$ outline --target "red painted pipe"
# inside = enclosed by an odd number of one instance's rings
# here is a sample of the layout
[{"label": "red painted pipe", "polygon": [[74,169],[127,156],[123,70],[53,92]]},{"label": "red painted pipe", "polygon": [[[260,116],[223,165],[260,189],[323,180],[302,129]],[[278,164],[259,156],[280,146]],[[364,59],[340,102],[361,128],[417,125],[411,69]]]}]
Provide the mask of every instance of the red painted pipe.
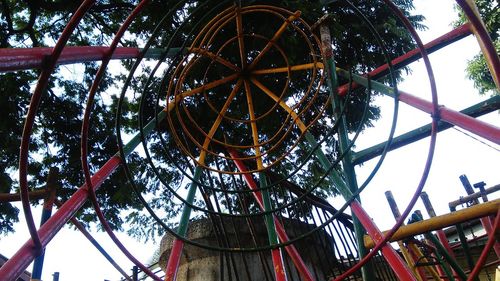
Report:
[{"label": "red painted pipe", "polygon": [[[475,134],[500,145],[500,128],[453,110],[441,106],[439,109],[439,118],[444,121],[467,130]],[[423,46],[431,52],[437,50],[437,46],[447,43],[453,42],[472,33],[471,28],[469,24],[465,24]],[[413,96],[403,91],[399,91],[399,100],[425,112],[432,114],[434,109],[432,102],[427,101],[418,97]],[[417,48],[400,57],[397,58],[391,62],[395,66],[406,64],[415,60],[421,57],[420,49]],[[375,77],[388,70],[389,66],[385,64],[366,74],[371,77]],[[348,85],[344,85],[339,88],[339,95],[345,95],[348,90]],[[350,85],[354,88],[360,86],[356,82]]]},{"label": "red painted pipe", "polygon": [[178,239],[174,239],[171,251],[170,257],[167,264],[166,269],[165,281],[175,281],[177,276],[177,271],[179,267],[181,258],[182,251],[184,243],[183,241]]},{"label": "red painted pipe", "polygon": [[[444,107],[440,107],[440,116],[441,120],[460,127],[489,140],[497,144],[500,144],[500,128],[481,121]],[[423,46],[431,52],[437,50],[437,46],[444,44],[453,42],[463,37],[468,35],[472,32],[469,24],[465,24]],[[432,103],[404,92],[400,91],[400,101],[404,102],[419,109],[428,113],[432,113],[433,106]],[[420,58],[420,50],[417,48],[400,57],[393,60],[392,63],[395,66],[401,65],[408,62]],[[372,71],[367,74],[371,77],[375,77],[388,70],[388,64],[385,64]],[[347,93],[348,85],[339,86],[339,94],[344,95]],[[355,87],[360,86],[353,82],[351,86]]]},{"label": "red painted pipe", "polygon": [[[38,68],[43,68],[45,59],[51,55],[53,48],[51,47],[40,47],[38,48],[8,48],[0,49],[0,72],[14,71]],[[109,50],[108,46],[69,46],[64,48],[57,62],[58,65],[65,64],[81,63],[85,62],[102,60],[106,55]],[[112,59],[129,59],[138,57],[140,50],[139,48],[126,47],[117,48],[113,54]]]},{"label": "red painted pipe", "polygon": [[[405,264],[405,263],[392,247],[388,243],[383,246],[381,250],[384,257],[391,266],[391,267],[400,280],[416,280],[411,271]],[[358,201],[353,201],[350,206],[352,211],[359,220],[369,235],[376,243],[380,243],[383,239],[383,234],[378,228],[362,207]]]},{"label": "red painted pipe", "polygon": [[[490,217],[484,217],[480,219],[482,225],[487,235],[495,235],[495,230],[493,229],[493,225],[492,221]],[[495,252],[497,256],[497,258],[500,258],[500,244],[497,242],[496,241],[493,247]]]},{"label": "red painted pipe", "polygon": [[[303,280],[309,281],[313,281],[315,280],[309,270],[300,256],[294,245],[289,245],[284,247],[285,249],[292,260]],[[281,242],[286,242],[290,240],[284,228],[281,223],[276,216],[273,215],[274,222],[276,227],[276,231],[279,238]],[[228,151],[236,165],[238,169],[242,172],[247,172],[248,170],[244,163],[237,159],[241,158],[238,153],[234,150],[229,148]],[[258,188],[250,173],[243,173],[243,176],[247,184],[252,191]],[[262,210],[264,209],[262,194],[256,190],[253,194],[257,202]]]},{"label": "red painted pipe", "polygon": [[[447,108],[443,106],[439,106],[439,119],[467,130],[470,132],[482,137],[497,144],[500,144],[500,128],[456,111]],[[431,114],[433,113],[433,106],[432,102],[427,101],[421,98],[414,96],[400,90],[399,100],[425,112]]]},{"label": "red painted pipe", "polygon": [[[287,281],[286,276],[283,264],[283,259],[279,248],[277,249],[272,249],[271,252],[272,262],[273,262],[276,281]],[[286,249],[300,273],[302,275],[305,273],[306,278],[312,277],[297,251],[293,245],[288,245]],[[286,233],[277,218],[273,214],[273,217],[277,233],[279,238],[282,242],[286,242],[285,237],[281,236],[280,234]],[[245,179],[251,190],[255,190],[257,187],[251,175],[247,173],[243,175]],[[258,191],[253,193],[253,194],[261,209],[264,209],[264,205],[262,199],[262,194]],[[234,159],[236,165],[240,171],[248,171],[244,165],[240,160]],[[305,279],[308,280],[313,280],[311,279]],[[298,265],[295,263],[298,262]]]},{"label": "red painted pipe", "polygon": [[467,281],[471,281],[475,279],[478,275],[481,270],[482,270],[483,266],[486,262],[489,252],[494,246],[497,240],[496,238],[498,237],[498,232],[500,228],[500,209],[499,209],[496,216],[493,228],[496,231],[491,235],[489,235],[488,241],[484,247],[479,259],[478,259],[474,268],[470,274]]},{"label": "red painted pipe", "polygon": [[[437,231],[437,235],[438,239],[447,251],[450,256],[454,259],[456,260],[455,254],[454,253],[450,245],[447,237],[443,230],[442,229]],[[458,276],[455,270],[452,268],[451,267],[452,273],[455,276]],[[458,279],[460,278],[456,277],[455,280],[460,280]]]},{"label": "red painted pipe", "polygon": [[285,271],[283,262],[283,258],[281,254],[281,250],[279,248],[271,250],[272,255],[272,259],[274,267],[276,281],[287,281],[287,279]]},{"label": "red painted pipe", "polygon": [[438,230],[437,233],[438,238],[441,243],[446,249],[450,256],[456,259],[453,251],[450,245],[447,237],[443,230]]},{"label": "red painted pipe", "polygon": [[[41,243],[44,249],[47,245],[68,220],[72,218],[76,213],[84,204],[88,198],[87,185],[82,185],[61,207],[38,231]],[[35,258],[34,244],[32,240],[30,239],[17,251],[15,255],[6,262],[0,269],[0,274],[2,280],[9,281],[16,280],[17,277],[24,272],[24,271]],[[100,186],[116,169],[120,165],[121,161],[120,157],[115,155],[103,165],[99,171],[95,173],[92,179],[92,186],[97,190]]]},{"label": "red painted pipe", "polygon": [[[471,28],[470,24],[464,24],[424,45],[424,48],[430,53],[434,52],[438,50],[467,36],[472,34]],[[421,58],[421,53],[419,48],[416,48],[401,56],[391,61],[392,66],[396,68],[403,67]],[[380,66],[367,74],[365,75],[374,78],[379,77],[388,73],[389,67],[388,63]],[[343,96],[347,94],[348,88],[348,84],[344,84],[338,88],[339,95]],[[353,83],[351,85],[352,89],[358,88],[359,84]]]},{"label": "red painted pipe", "polygon": [[[382,247],[382,253],[395,272],[398,277],[403,277],[403,280],[415,280],[413,275],[402,259],[390,245],[391,244],[387,244]],[[353,212],[363,225],[369,234],[376,243],[382,241],[383,235],[370,218],[364,209],[360,206],[359,202],[355,201],[350,204]],[[229,152],[239,170],[243,172],[247,171],[247,170],[243,163],[236,159],[241,158],[233,150],[229,150]],[[251,175],[245,172],[243,175],[247,183],[251,189],[255,189],[257,187]],[[259,202],[260,193],[256,191],[255,196]],[[279,229],[279,224],[276,224],[276,228]],[[261,203],[258,204],[262,206]],[[289,246],[284,249],[287,249]]]}]

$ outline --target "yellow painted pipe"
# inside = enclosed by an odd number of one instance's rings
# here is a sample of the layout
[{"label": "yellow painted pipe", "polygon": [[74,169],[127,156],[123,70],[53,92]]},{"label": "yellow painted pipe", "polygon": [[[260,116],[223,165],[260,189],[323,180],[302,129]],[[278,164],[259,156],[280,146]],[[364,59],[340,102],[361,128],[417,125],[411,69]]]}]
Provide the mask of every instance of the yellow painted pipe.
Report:
[{"label": "yellow painted pipe", "polygon": [[398,245],[403,256],[403,257],[408,265],[412,271],[414,275],[418,281],[423,281],[417,271],[415,264],[415,262],[408,251],[404,245],[402,241],[398,241]]},{"label": "yellow painted pipe", "polygon": [[[393,236],[390,241],[393,242],[417,235],[436,230],[449,226],[478,218],[496,214],[500,206],[500,199],[480,204],[461,210],[444,215],[438,216],[422,221],[400,227]],[[364,238],[365,247],[369,249],[373,248],[375,244],[371,237],[365,235]],[[384,235],[388,232],[389,231],[385,231]]]}]

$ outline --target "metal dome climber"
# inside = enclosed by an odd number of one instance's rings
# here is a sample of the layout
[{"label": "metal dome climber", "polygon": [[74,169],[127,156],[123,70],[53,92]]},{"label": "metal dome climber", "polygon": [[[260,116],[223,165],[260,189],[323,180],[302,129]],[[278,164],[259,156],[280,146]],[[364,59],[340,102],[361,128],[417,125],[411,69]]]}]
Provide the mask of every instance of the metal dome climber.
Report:
[{"label": "metal dome climber", "polygon": [[[178,30],[184,36],[181,47],[176,37],[172,38],[159,57],[151,47],[157,36],[157,29],[142,49],[117,47],[130,25],[138,17],[150,1],[141,1],[118,30],[112,44],[106,47],[83,46],[74,48],[65,45],[81,19],[95,1],[85,0],[72,17],[54,48],[0,49],[0,72],[40,67],[42,71],[32,97],[25,123],[20,154],[19,174],[21,199],[31,238],[0,270],[0,277],[14,281],[43,250],[68,220],[72,218],[87,200],[91,201],[101,223],[112,239],[128,258],[154,280],[163,280],[135,258],[118,239],[105,219],[95,193],[106,178],[121,165],[135,190],[133,168],[127,156],[141,145],[146,159],[166,191],[184,206],[176,229],[161,220],[138,190],[137,195],[148,211],[166,231],[175,237],[166,268],[166,280],[175,280],[185,243],[220,252],[271,252],[273,276],[277,280],[287,280],[285,253],[289,256],[302,280],[318,280],[296,246],[297,242],[323,231],[349,208],[355,217],[354,225],[360,257],[358,262],[336,275],[333,280],[344,280],[362,268],[363,278],[370,280],[370,268],[362,267],[380,251],[398,280],[417,280],[413,272],[388,242],[405,220],[421,192],[431,166],[437,132],[444,126],[437,123],[442,120],[500,145],[500,129],[461,113],[439,106],[428,54],[469,34],[476,34],[497,86],[500,79],[500,60],[475,9],[474,1],[456,0],[471,22],[424,46],[407,19],[391,0],[382,1],[403,23],[419,47],[399,58],[392,58],[368,19],[349,1],[344,1],[372,33],[387,63],[362,76],[336,67],[329,32],[320,20],[315,27],[297,11],[290,11],[282,7],[221,1],[216,5],[202,4],[186,16],[186,22],[198,21],[190,26],[179,25]],[[82,166],[85,182],[44,225],[37,229],[32,218],[27,175],[29,144],[39,105],[51,74],[58,64],[102,60],[101,66],[89,91],[82,127]],[[430,135],[429,155],[413,198],[389,233],[382,233],[364,210],[357,197],[368,184],[382,163],[387,152],[410,140],[394,143],[394,130],[400,100],[432,115],[432,127],[425,135]],[[92,109],[96,92],[111,59],[136,59],[123,88],[117,112],[117,130],[119,150],[96,174],[90,171],[87,147]],[[395,102],[393,124],[385,144],[355,154],[351,150],[362,128],[358,126],[354,139],[349,141],[345,118],[346,105],[356,88],[367,89],[368,98],[373,90],[391,97]],[[204,243],[189,238],[187,233],[192,213],[222,222],[227,219],[244,222],[258,220],[265,222],[267,242],[248,246]],[[290,235],[281,215],[290,209],[298,214],[306,201],[323,202],[314,196],[315,188],[329,181],[345,200],[343,207],[324,216],[320,223]],[[157,59],[141,97],[136,135],[125,145],[120,119],[126,114],[123,104],[132,80],[142,61],[148,57]],[[432,103],[397,89],[394,71],[420,58],[424,59],[432,91]],[[313,161],[319,161],[324,170],[320,180],[292,195],[278,196],[296,177],[309,169]],[[381,154],[376,167],[366,182],[358,184],[352,167]],[[167,166],[180,172],[189,183],[185,192],[170,185],[160,171]],[[323,150],[323,145],[337,140],[339,149],[337,156],[327,155]],[[375,244],[373,250],[363,253],[363,227]],[[293,38],[306,47],[300,49],[280,44],[282,38]],[[273,26],[266,26],[266,30],[256,28],[260,17],[272,18]],[[164,18],[174,15],[189,2],[178,1]],[[383,75],[390,75],[391,86],[375,81]],[[279,165],[291,165],[290,174],[280,174]],[[246,208],[241,198],[252,200],[254,209]],[[482,264],[478,263],[468,278],[474,278]],[[161,143],[161,151],[152,150],[152,142]],[[155,154],[164,154],[165,163],[158,163]],[[493,245],[495,235],[490,235],[486,253]],[[224,198],[226,206],[218,207],[217,198]],[[214,187],[213,178],[218,178],[222,186]],[[324,131],[320,125],[328,122],[330,130]],[[240,138],[245,131],[250,138]],[[308,152],[302,157],[296,157],[303,151]],[[339,172],[336,167],[341,164],[343,171]],[[190,172],[182,167],[194,167]],[[152,85],[156,78],[160,85]],[[498,214],[494,226],[498,228]],[[223,186],[232,181],[234,186]],[[365,115],[369,105],[364,105]],[[160,69],[165,71],[158,77]]]}]

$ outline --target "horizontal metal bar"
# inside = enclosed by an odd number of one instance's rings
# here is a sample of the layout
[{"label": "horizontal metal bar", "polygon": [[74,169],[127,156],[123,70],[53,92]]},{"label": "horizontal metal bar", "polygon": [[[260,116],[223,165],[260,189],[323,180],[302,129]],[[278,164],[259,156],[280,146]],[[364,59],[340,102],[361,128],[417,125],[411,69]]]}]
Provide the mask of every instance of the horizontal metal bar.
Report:
[{"label": "horizontal metal bar", "polygon": [[[446,106],[439,106],[438,116],[432,116],[438,119],[462,128],[470,132],[486,139],[496,144],[500,144],[500,128],[494,125],[490,124],[445,107]],[[433,114],[434,108],[433,103],[416,96],[410,94],[400,90],[398,92],[398,100],[429,114]],[[352,75],[352,80],[366,87],[370,84],[370,85],[373,90],[394,98],[395,93],[393,88],[385,85],[385,84],[375,81],[368,81],[368,79],[359,75]],[[345,78],[349,78],[351,75],[348,71],[337,68],[337,72]]]},{"label": "horizontal metal bar", "polygon": [[[390,151],[430,136],[431,130],[431,124],[428,124],[394,138],[388,151]],[[500,109],[500,96],[495,96],[485,101],[484,101],[460,111],[461,113],[475,118],[495,111]],[[353,164],[357,165],[372,159],[380,155],[385,147],[387,142],[383,142],[353,154]],[[450,123],[440,121],[438,124],[438,131],[440,132],[453,127]]]},{"label": "horizontal metal bar", "polygon": [[[482,217],[497,214],[498,210],[500,207],[500,199],[480,204],[461,210],[438,216],[422,221],[403,226],[393,235],[390,241],[393,242],[424,233],[441,229],[445,227],[461,223]],[[375,244],[372,238],[368,236],[364,237],[366,248],[373,248]]]},{"label": "horizontal metal bar", "polygon": [[[424,45],[424,47],[429,54],[439,50],[455,42],[472,34],[470,24],[464,24],[447,33]],[[404,67],[422,58],[421,54],[420,49],[416,48],[401,56],[391,61],[392,66],[396,69]],[[372,79],[376,79],[384,76],[389,73],[389,64],[384,64],[365,75],[372,77]],[[338,88],[339,95],[343,95],[347,94],[348,88],[348,84],[344,85]],[[352,83],[351,87],[354,89],[360,85]]]},{"label": "horizontal metal bar", "polygon": [[[53,50],[53,47],[42,47],[38,48],[6,48],[0,49],[0,72],[4,72],[24,70],[30,69],[43,68],[46,58],[50,56]],[[71,64],[103,60],[110,48],[106,46],[69,46],[64,48],[57,62],[58,65]],[[143,50],[139,48],[125,47],[118,47],[113,54],[112,59],[130,59],[137,58]],[[158,59],[167,50],[163,49],[148,49],[145,54],[145,58]],[[181,48],[170,48],[168,52],[167,56],[173,56],[179,52]]]},{"label": "horizontal metal bar", "polygon": [[[0,203],[12,202],[19,201],[21,200],[20,195],[19,193],[4,193],[0,194]],[[43,189],[45,190],[37,190],[30,192],[29,191],[29,196],[30,200],[39,200],[44,199],[49,192],[50,191]]]},{"label": "horizontal metal bar", "polygon": [[[471,201],[482,197],[483,193],[480,191],[473,194],[463,197],[460,198],[460,199],[450,202],[449,205],[450,208],[453,208],[459,205],[463,204],[468,203]],[[492,187],[485,189],[485,193],[483,194],[490,194],[496,192],[500,190],[500,184],[499,184]]]}]

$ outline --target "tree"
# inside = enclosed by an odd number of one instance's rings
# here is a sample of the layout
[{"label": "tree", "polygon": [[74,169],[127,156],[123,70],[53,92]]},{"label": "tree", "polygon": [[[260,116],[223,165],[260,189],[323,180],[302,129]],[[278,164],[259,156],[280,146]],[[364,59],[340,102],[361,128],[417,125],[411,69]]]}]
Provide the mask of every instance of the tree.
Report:
[{"label": "tree", "polygon": [[[82,115],[87,93],[97,69],[97,62],[78,65],[78,79],[68,79],[69,72],[66,67],[59,67],[53,77],[43,99],[33,137],[29,175],[34,178],[30,183],[33,190],[42,188],[49,167],[59,167],[62,186],[58,194],[64,202],[84,180],[81,173],[79,139]],[[325,7],[318,1],[275,0],[271,1],[242,1],[243,5],[250,4],[278,5],[292,11],[301,10],[303,19],[311,24],[327,11],[335,15],[331,27],[336,53],[335,57],[338,67],[364,73],[386,62],[376,39],[344,1],[337,1]],[[138,189],[149,197],[152,208],[166,211],[163,215],[166,221],[176,218],[179,208],[168,206],[173,197],[158,180],[157,174],[172,187],[185,188],[186,183],[180,170],[193,170],[193,164],[185,157],[175,141],[176,135],[186,137],[177,126],[169,126],[164,123],[155,134],[147,137],[152,162],[157,164],[157,173],[149,166],[143,153],[133,153],[128,159]],[[2,0],[2,13],[0,43],[2,47],[31,47],[51,45],[56,41],[71,14],[82,1],[20,1]],[[15,176],[22,125],[31,90],[37,75],[37,70],[0,74],[1,97],[2,104],[7,104],[5,118],[0,123],[2,141],[0,191],[13,193],[17,188]],[[156,1],[152,2],[129,29],[130,35],[121,41],[123,46],[142,46],[156,26],[161,25],[160,32],[152,42],[152,48],[163,48],[170,42],[176,48],[191,36],[190,29],[200,29],[199,23],[207,20],[205,13],[195,9],[201,6],[214,7],[220,2],[186,1],[166,22],[160,23],[168,8],[180,1]],[[107,75],[100,87],[98,99],[93,109],[89,148],[93,172],[118,150],[114,131],[114,113],[118,105],[117,89],[126,79],[125,72],[131,69],[133,61],[122,61],[123,71]],[[113,174],[98,193],[106,215],[114,228],[121,229],[124,222],[129,222],[131,234],[148,239],[163,231],[143,212],[139,200],[131,192],[123,171]],[[69,41],[69,45],[108,45],[114,33],[138,1],[104,1],[93,6]],[[138,132],[136,115],[140,105],[139,94],[148,94],[143,119],[149,122],[162,107],[155,101],[157,93],[167,91],[161,76],[148,77],[152,64],[145,62],[141,67],[142,72],[133,77],[124,105],[124,111],[120,117],[124,133]],[[414,48],[411,38],[382,2],[358,0],[352,2],[366,15],[386,42],[386,47],[393,58]],[[349,129],[353,132],[362,121],[362,126],[369,126],[380,114],[379,109],[370,105],[367,120],[361,120],[362,110],[367,98],[362,89],[351,97],[347,112]],[[207,104],[197,103],[196,99],[187,99],[183,104],[197,121],[186,125],[192,130],[195,125],[208,133],[216,116]],[[194,88],[201,83],[217,80],[226,69],[218,65],[210,73],[200,73],[210,61],[205,61],[193,68],[181,87]],[[287,52],[290,65],[303,64],[308,49],[293,36],[282,36],[277,44]],[[251,138],[247,129],[225,121],[214,137],[249,146]],[[275,31],[267,27],[282,24],[272,17],[264,18],[247,15],[244,28],[253,34],[271,36]],[[10,233],[18,214],[17,208],[3,202],[0,206],[2,233]],[[312,162],[305,171],[293,177],[303,188],[321,176],[319,163]],[[294,167],[293,160],[301,160],[308,152],[299,146],[290,156],[290,161],[272,170],[278,174],[288,174]],[[282,125],[283,114],[271,110],[269,121],[259,125],[261,130],[271,132]],[[413,6],[412,1],[396,1],[417,28],[423,28],[421,16],[410,16]],[[309,83],[306,75],[293,80],[285,97],[289,98]],[[201,150],[192,141],[203,142],[204,134],[193,134],[191,141],[185,141],[187,150],[197,157]],[[205,182],[218,186],[230,184],[231,176],[205,175]],[[332,126],[324,117],[310,132],[318,138]],[[280,148],[275,151],[276,155],[293,146],[292,139],[298,137],[299,132],[293,130]],[[86,222],[97,221],[88,203],[78,216]],[[238,66],[238,50],[229,48],[223,55]],[[280,92],[284,85],[275,83],[264,77],[263,82],[274,92]],[[263,47],[265,41],[254,38],[245,43],[256,50]],[[262,59],[261,65],[273,66],[279,63],[274,55]],[[229,109],[229,113],[240,114],[244,109],[243,100]],[[215,108],[222,108],[224,100],[208,93]],[[227,42],[232,35],[229,29],[221,31],[219,42]],[[270,100],[256,100],[256,108],[269,108]],[[173,122],[189,119],[185,112],[172,117]],[[319,91],[318,98],[326,100],[328,93],[323,86]],[[228,165],[209,158],[206,166]],[[325,197],[333,193],[321,188],[316,195]],[[332,158],[337,157],[333,141],[329,146]],[[166,65],[177,63],[176,58],[166,58]],[[231,91],[230,85],[220,87],[218,91]],[[312,120],[313,116],[304,115],[305,120]],[[160,136],[164,137],[164,147],[161,142]],[[212,151],[219,152],[215,144]],[[253,84],[252,91],[259,90]]]},{"label": "tree", "polygon": [[[488,67],[485,59],[482,54],[477,54],[468,62],[466,70],[467,77],[474,82],[474,85],[481,95],[489,94],[492,95],[499,95],[500,93],[494,82],[490,72],[487,71]],[[484,22],[492,40],[494,42],[497,53],[500,52],[500,10],[498,5],[498,1],[476,0],[476,4],[479,10],[479,12]],[[463,24],[468,21],[466,17],[459,7],[457,7],[459,14],[459,19],[453,24],[456,26]]]}]

